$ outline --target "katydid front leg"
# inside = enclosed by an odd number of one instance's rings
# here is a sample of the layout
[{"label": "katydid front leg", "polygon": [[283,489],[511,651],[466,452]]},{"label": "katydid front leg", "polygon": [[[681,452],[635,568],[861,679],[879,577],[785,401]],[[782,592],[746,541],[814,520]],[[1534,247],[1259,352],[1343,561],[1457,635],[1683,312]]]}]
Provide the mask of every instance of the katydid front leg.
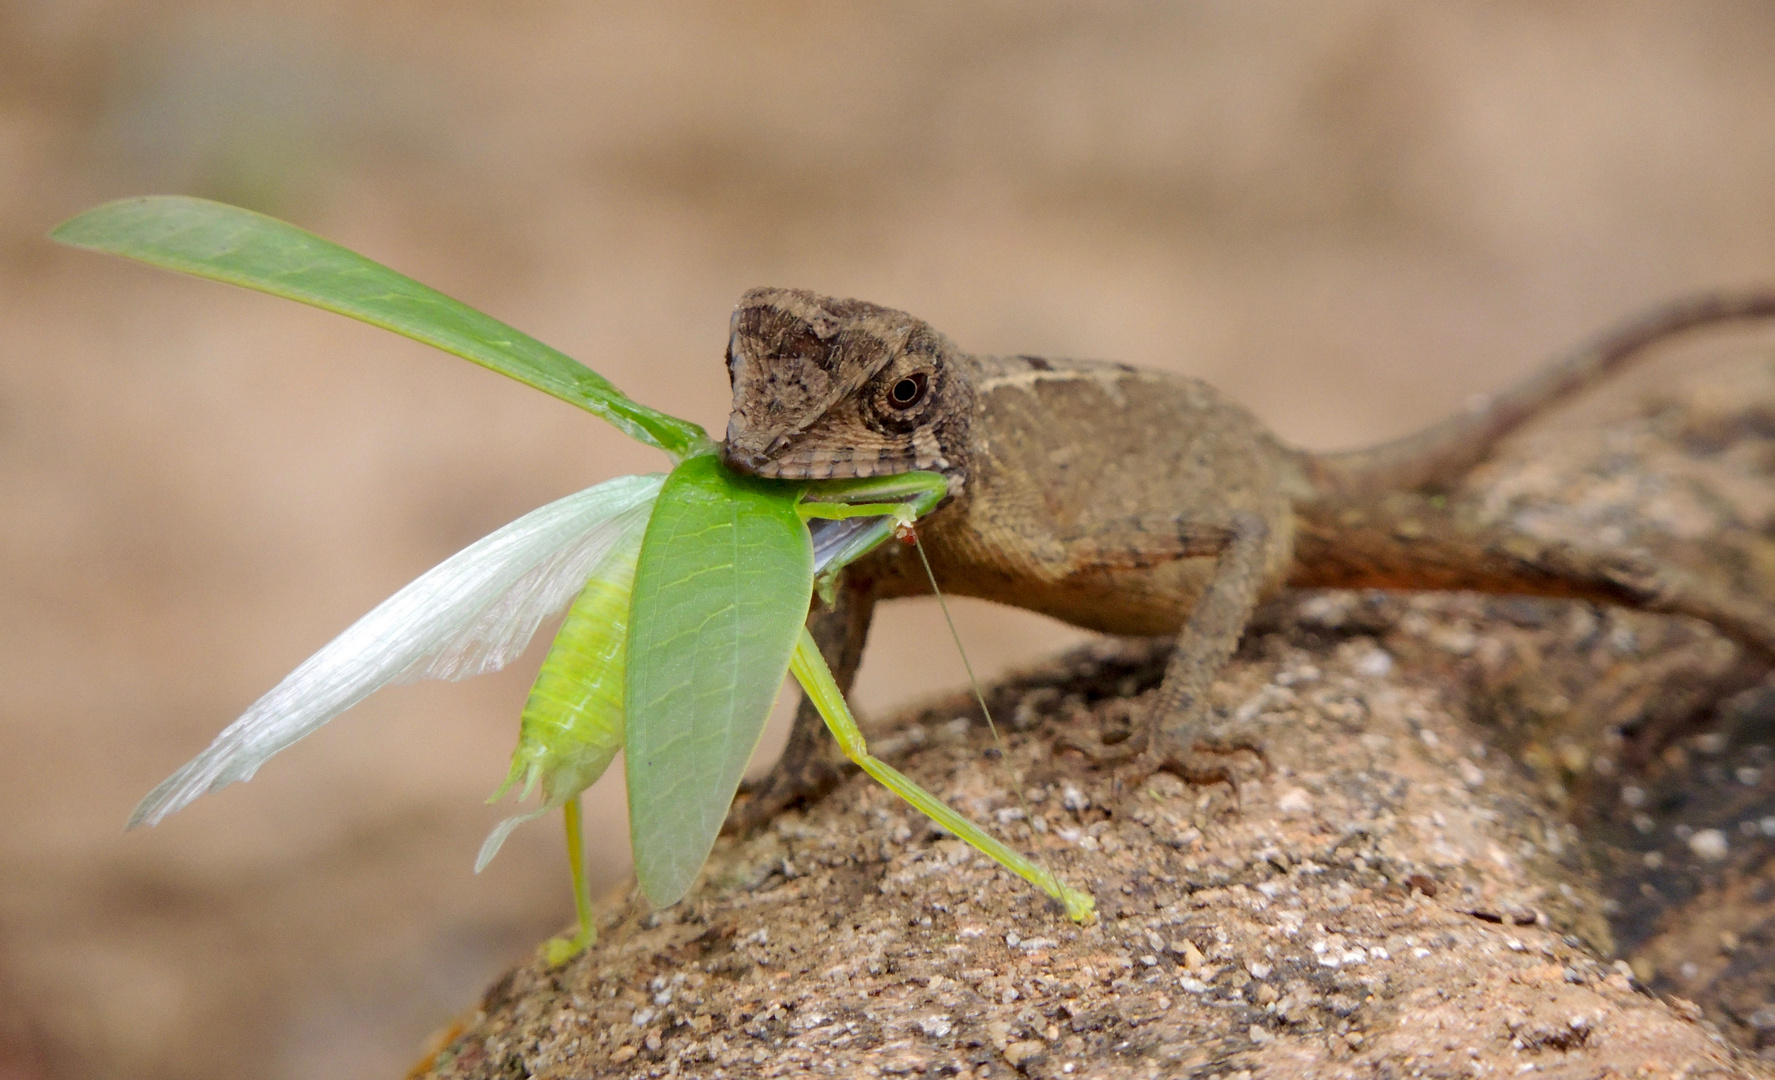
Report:
[{"label": "katydid front leg", "polygon": [[[725,828],[743,834],[761,828],[786,809],[819,799],[834,790],[843,779],[846,759],[827,732],[826,725],[813,701],[804,694],[795,714],[787,744],[779,760],[768,774],[743,788],[746,797],[731,812]],[[817,600],[806,626],[841,695],[849,695],[860,665],[876,600],[870,588],[847,573],[841,575],[831,604]]]},{"label": "katydid front leg", "polygon": [[[840,694],[848,695],[859,668],[876,598],[871,581],[843,571],[851,562],[874,549],[896,530],[933,509],[948,492],[943,477],[926,472],[829,482],[811,488],[797,509],[805,521],[816,522],[817,595],[806,625]],[[787,745],[776,766],[765,778],[745,788],[746,800],[731,813],[726,828],[743,833],[760,827],[787,808],[820,797],[834,789],[843,777],[844,759],[825,732],[827,721],[806,694],[798,706]]]}]

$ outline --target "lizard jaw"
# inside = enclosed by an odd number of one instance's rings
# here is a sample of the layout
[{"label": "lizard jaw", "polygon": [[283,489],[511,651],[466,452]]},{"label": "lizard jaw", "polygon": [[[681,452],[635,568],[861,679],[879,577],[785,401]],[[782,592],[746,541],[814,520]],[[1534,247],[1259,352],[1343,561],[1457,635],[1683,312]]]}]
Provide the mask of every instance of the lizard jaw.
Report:
[{"label": "lizard jaw", "polygon": [[894,475],[917,470],[947,471],[948,462],[940,458],[926,464],[910,457],[858,456],[847,449],[836,452],[805,448],[798,452],[778,456],[778,452],[790,439],[780,436],[762,451],[754,451],[728,441],[722,448],[724,462],[736,471],[768,479],[793,480],[842,480]]}]

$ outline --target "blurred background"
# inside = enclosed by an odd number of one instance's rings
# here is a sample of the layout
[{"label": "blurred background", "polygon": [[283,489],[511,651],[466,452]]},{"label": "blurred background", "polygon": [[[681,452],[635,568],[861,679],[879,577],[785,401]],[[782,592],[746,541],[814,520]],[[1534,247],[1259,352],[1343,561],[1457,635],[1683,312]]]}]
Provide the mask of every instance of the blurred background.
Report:
[{"label": "blurred background", "polygon": [[[914,310],[970,349],[1109,358],[1185,371],[1218,384],[1296,442],[1328,448],[1400,434],[1496,387],[1618,317],[1696,288],[1775,281],[1775,7],[1751,2],[1029,4],[335,2],[0,0],[0,1077],[392,1077],[413,1062],[424,1039],[572,914],[556,822],[523,828],[484,875],[469,872],[480,838],[508,810],[481,802],[502,778],[539,649],[494,678],[390,689],[239,785],[140,835],[119,831],[133,802],[316,647],[429,565],[529,509],[597,481],[662,462],[581,412],[455,359],[331,315],[50,245],[46,230],[99,200],[157,191],[213,196],[292,219],[491,312],[580,358],[641,399],[721,430],[728,391],[721,364],[729,308],[749,285],[797,285]],[[874,715],[962,679],[928,607],[906,602],[884,613],[857,695]],[[967,604],[963,626],[985,670],[1026,662],[1080,637],[1040,618]],[[602,786],[591,803],[600,889],[621,888],[627,859],[619,791]]]}]

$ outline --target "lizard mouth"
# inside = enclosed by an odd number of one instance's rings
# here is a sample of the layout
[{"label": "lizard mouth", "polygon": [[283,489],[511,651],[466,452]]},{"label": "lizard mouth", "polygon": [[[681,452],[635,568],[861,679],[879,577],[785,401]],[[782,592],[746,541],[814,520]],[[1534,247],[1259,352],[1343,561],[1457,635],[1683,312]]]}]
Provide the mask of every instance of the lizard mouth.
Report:
[{"label": "lizard mouth", "polygon": [[[889,522],[889,518],[876,516],[841,519],[811,519],[807,524],[814,551],[814,572],[820,574],[841,557],[854,558],[856,548],[864,545],[873,546],[866,538]],[[722,454],[725,463],[736,471],[769,479],[812,479],[825,478],[811,476],[805,466],[773,460],[768,453],[737,448],[730,444],[723,445]]]},{"label": "lizard mouth", "polygon": [[778,478],[777,463],[771,460],[768,453],[737,448],[730,443],[725,443],[722,448],[722,456],[724,463],[734,470],[742,473],[769,478]]},{"label": "lizard mouth", "polygon": [[736,416],[730,418],[726,438],[721,447],[723,462],[735,471],[768,479],[805,479],[809,477],[794,469],[793,465],[776,457],[792,442],[789,433],[779,433],[760,446],[762,439],[751,435]]},{"label": "lizard mouth", "polygon": [[848,479],[881,475],[906,469],[882,469],[879,461],[860,461],[848,452],[833,453],[804,450],[781,457],[773,456],[790,441],[780,436],[761,451],[736,446],[730,441],[724,445],[722,451],[724,462],[736,471],[768,479],[807,480]]}]

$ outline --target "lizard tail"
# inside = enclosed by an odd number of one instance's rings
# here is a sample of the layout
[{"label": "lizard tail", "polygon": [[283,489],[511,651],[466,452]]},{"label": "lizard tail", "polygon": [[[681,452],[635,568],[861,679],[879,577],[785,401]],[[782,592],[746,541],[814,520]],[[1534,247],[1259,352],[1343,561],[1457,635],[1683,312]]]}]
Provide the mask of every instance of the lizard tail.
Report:
[{"label": "lizard tail", "polygon": [[1486,455],[1501,438],[1554,404],[1603,380],[1643,354],[1647,347],[1684,332],[1726,322],[1775,317],[1775,292],[1749,292],[1740,294],[1707,294],[1674,303],[1624,324],[1505,391],[1479,400],[1464,413],[1402,438],[1364,449],[1306,456],[1309,474],[1320,497],[1360,498],[1387,492],[1451,486]]},{"label": "lizard tail", "polygon": [[1333,496],[1296,504],[1295,561],[1288,583],[1292,587],[1463,590],[1476,592],[1585,599],[1702,619],[1763,655],[1775,658],[1775,606],[1751,591],[1637,552],[1592,550],[1520,531],[1507,522],[1489,521],[1474,506],[1416,492],[1391,492],[1362,497]]}]

